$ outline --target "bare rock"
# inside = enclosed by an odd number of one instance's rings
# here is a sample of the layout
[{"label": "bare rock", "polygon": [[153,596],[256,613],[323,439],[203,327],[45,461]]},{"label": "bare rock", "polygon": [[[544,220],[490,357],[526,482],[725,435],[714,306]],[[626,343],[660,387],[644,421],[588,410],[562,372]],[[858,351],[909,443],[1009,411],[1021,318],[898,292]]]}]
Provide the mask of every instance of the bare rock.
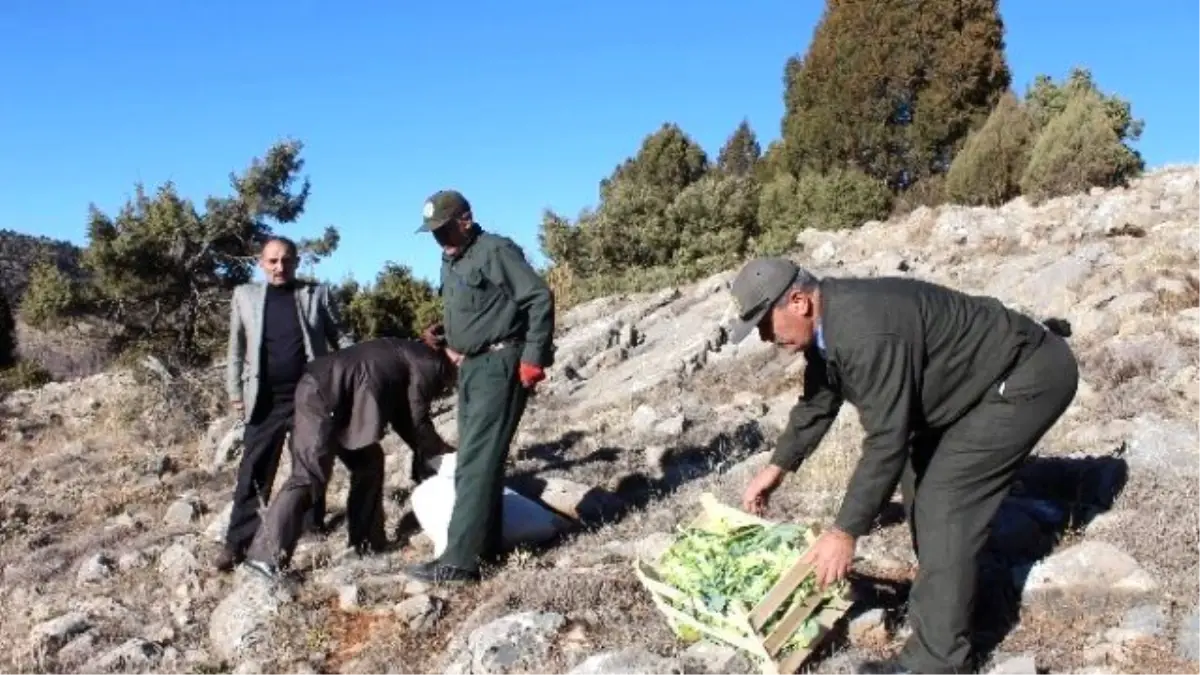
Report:
[{"label": "bare rock", "polygon": [[164,580],[175,585],[197,582],[200,566],[198,561],[190,548],[181,543],[175,543],[165,549],[159,556],[157,570]]},{"label": "bare rock", "polygon": [[205,529],[204,534],[205,538],[216,543],[224,543],[226,532],[228,528],[233,506],[231,501],[212,517]]},{"label": "bare rock", "polygon": [[1035,675],[1038,671],[1035,656],[1027,654],[1006,657],[1002,659],[997,659],[995,664],[989,672],[993,675]]},{"label": "bare rock", "polygon": [[623,500],[604,489],[556,477],[538,479],[542,483],[541,490],[526,488],[514,482],[512,488],[542,502],[558,513],[576,520],[593,522],[603,520],[620,510],[623,506]]},{"label": "bare rock", "polygon": [[653,430],[660,418],[658,411],[653,407],[647,404],[641,404],[634,412],[629,420],[629,424],[630,428],[636,431],[644,433]]},{"label": "bare rock", "polygon": [[569,671],[573,675],[642,674],[677,674],[685,672],[681,663],[675,659],[668,659],[641,648],[633,647],[598,653],[588,658]]},{"label": "bare rock", "polygon": [[444,600],[427,594],[419,594],[410,597],[399,603],[394,607],[393,612],[408,625],[409,629],[415,632],[421,632],[431,629],[442,615],[445,608]]},{"label": "bare rock", "polygon": [[1024,592],[1027,598],[1043,592],[1081,591],[1121,592],[1143,593],[1155,590],[1159,584],[1130,555],[1108,542],[1085,541],[1055,553],[1031,567],[1024,581]]},{"label": "bare rock", "polygon": [[339,608],[343,611],[351,611],[359,608],[362,596],[362,592],[358,585],[352,584],[346,584],[338,587],[337,592]]},{"label": "bare rock", "polygon": [[176,501],[169,506],[164,516],[163,521],[167,526],[185,526],[190,525],[196,521],[201,514],[203,506],[198,502],[192,499],[184,498]]},{"label": "bare rock", "polygon": [[755,665],[744,653],[730,646],[708,640],[701,640],[690,645],[681,655],[681,659],[690,669],[713,674],[745,674],[758,672]]},{"label": "bare rock", "polygon": [[120,555],[116,561],[116,565],[119,570],[123,572],[127,572],[143,568],[150,564],[150,558],[140,550],[128,551]]},{"label": "bare rock", "polygon": [[87,615],[81,612],[71,612],[37,624],[31,632],[30,637],[31,648],[34,653],[52,653],[56,651],[74,637],[83,633],[92,627],[92,623]]},{"label": "bare rock", "polygon": [[222,658],[231,661],[252,657],[257,648],[268,643],[270,638],[271,622],[281,606],[279,595],[269,582],[239,569],[235,587],[217,606],[211,614],[208,631],[209,641],[216,653]]},{"label": "bare rock", "polygon": [[887,645],[889,637],[885,621],[885,615],[882,608],[873,608],[859,615],[849,622],[848,633],[851,644],[861,649],[880,649]]},{"label": "bare rock", "polygon": [[473,630],[458,653],[452,655],[447,672],[476,675],[485,675],[507,673],[518,671],[544,671],[545,667],[541,665],[552,647],[556,635],[566,622],[565,616],[552,612],[526,611],[499,618]]},{"label": "bare rock", "polygon": [[677,437],[683,433],[687,427],[687,420],[684,415],[674,415],[661,421],[654,425],[654,431],[657,435],[667,437]]},{"label": "bare rock", "polygon": [[106,554],[102,552],[88,557],[80,566],[77,573],[77,583],[82,586],[99,582],[111,576],[115,566],[114,561]]},{"label": "bare rock", "polygon": [[1165,630],[1167,618],[1162,607],[1157,605],[1141,605],[1132,608],[1126,612],[1120,625],[1105,632],[1105,639],[1110,642],[1122,644],[1158,638]]},{"label": "bare rock", "polygon": [[1176,638],[1176,655],[1181,659],[1192,662],[1200,661],[1200,613],[1194,607],[1181,621],[1178,628]]},{"label": "bare rock", "polygon": [[163,648],[158,644],[139,638],[131,638],[120,645],[89,661],[82,667],[81,672],[145,672],[158,664],[163,655]]}]

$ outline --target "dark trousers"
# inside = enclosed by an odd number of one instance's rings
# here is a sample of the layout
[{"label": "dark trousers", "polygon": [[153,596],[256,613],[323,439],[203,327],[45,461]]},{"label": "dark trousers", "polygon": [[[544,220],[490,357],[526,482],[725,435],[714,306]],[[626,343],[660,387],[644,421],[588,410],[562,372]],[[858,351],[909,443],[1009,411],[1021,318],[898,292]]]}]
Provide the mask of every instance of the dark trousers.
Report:
[{"label": "dark trousers", "polygon": [[1078,365],[1067,343],[1057,335],[1047,334],[1044,342],[1028,354],[969,411],[949,428],[915,438],[910,461],[900,481],[919,567],[909,598],[909,622],[914,630],[900,657],[913,672],[936,673],[974,672],[970,638],[981,551],[987,542],[991,521],[1010,488],[1016,472],[1045,433],[1054,425],[1076,395]]},{"label": "dark trousers", "polygon": [[[243,437],[243,454],[239,465],[229,523],[226,535],[226,549],[242,554],[253,538],[260,524],[260,507],[269,502],[282,450],[291,427],[294,408],[294,392],[286,390],[273,391],[265,389],[256,399],[255,408],[245,426]],[[324,496],[323,493],[306,516],[306,528],[319,529],[324,519]]]},{"label": "dark trousers", "polygon": [[528,394],[518,379],[519,350],[514,346],[464,359],[460,367],[458,389],[458,416],[459,436],[455,472],[455,503],[448,528],[447,547],[440,557],[441,562],[468,570],[474,570],[501,553],[503,481],[509,447],[525,409]]},{"label": "dark trousers", "polygon": [[340,448],[335,439],[337,429],[329,408],[320,394],[316,380],[305,374],[296,388],[292,438],[293,461],[291,473],[270,505],[257,535],[247,552],[247,557],[264,562],[282,565],[288,562],[303,531],[305,514],[317,499],[323,499],[329,483],[335,457],[351,472],[347,509],[347,525],[350,545],[361,551],[380,551],[386,546],[385,520],[383,506],[384,478],[384,452],[378,443],[351,450]]}]

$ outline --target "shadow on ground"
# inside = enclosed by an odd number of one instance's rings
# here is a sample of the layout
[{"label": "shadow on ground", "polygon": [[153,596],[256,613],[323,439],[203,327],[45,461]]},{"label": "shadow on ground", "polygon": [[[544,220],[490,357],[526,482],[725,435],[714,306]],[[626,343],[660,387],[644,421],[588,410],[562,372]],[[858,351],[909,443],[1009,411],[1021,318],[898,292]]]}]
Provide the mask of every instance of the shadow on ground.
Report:
[{"label": "shadow on ground", "polygon": [[[732,431],[718,434],[705,444],[672,448],[663,463],[660,474],[651,476],[642,471],[632,471],[616,479],[612,487],[591,486],[578,501],[573,515],[580,526],[563,536],[614,524],[653,501],[665,498],[683,486],[742,461],[762,448],[764,437],[758,423],[751,421],[740,425]],[[511,489],[554,509],[544,497],[550,481],[540,475],[543,471],[569,469],[596,462],[612,463],[623,457],[629,457],[635,451],[616,447],[602,447],[579,459],[561,459],[561,455],[577,440],[569,433],[558,441],[525,449],[523,455],[548,459],[548,464],[534,471],[526,471],[510,474],[505,482]],[[562,539],[545,543],[541,548],[552,547]]]},{"label": "shadow on ground", "polygon": [[[1096,517],[1111,508],[1128,481],[1128,467],[1119,450],[1107,456],[1061,457],[1035,457],[1028,460],[1019,473],[1009,497],[1005,499],[992,522],[992,531],[982,559],[974,618],[973,646],[982,662],[988,660],[996,648],[1019,623],[1025,580],[1031,565],[1047,556],[1067,533],[1083,529]],[[885,624],[892,628],[905,622],[910,582],[859,576],[852,580],[857,602],[821,653],[827,655],[846,645],[846,625],[856,616],[875,607],[885,609]],[[881,518],[881,522],[903,520],[903,508],[893,502]]]}]

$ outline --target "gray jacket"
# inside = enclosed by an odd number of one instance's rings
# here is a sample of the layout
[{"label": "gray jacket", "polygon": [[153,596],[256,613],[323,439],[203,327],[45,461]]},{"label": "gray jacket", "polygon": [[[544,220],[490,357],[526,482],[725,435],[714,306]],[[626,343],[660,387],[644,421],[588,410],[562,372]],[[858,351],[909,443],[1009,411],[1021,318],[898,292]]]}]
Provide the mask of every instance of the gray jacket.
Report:
[{"label": "gray jacket", "polygon": [[[265,299],[265,283],[253,282],[236,286],[231,298],[226,373],[226,389],[229,400],[241,400],[244,405],[244,418],[248,420],[253,410],[259,387],[261,364],[260,359]],[[330,352],[354,344],[326,285],[297,282],[295,297],[302,326],[306,354],[309,361]]]}]

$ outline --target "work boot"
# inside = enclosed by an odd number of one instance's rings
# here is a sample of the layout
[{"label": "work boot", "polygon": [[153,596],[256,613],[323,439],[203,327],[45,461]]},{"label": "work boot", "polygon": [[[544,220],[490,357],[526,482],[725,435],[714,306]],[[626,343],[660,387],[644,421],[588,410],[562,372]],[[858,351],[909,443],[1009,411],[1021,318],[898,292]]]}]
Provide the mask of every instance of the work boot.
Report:
[{"label": "work boot", "polygon": [[244,555],[240,552],[226,547],[224,547],[214,560],[214,566],[219,572],[226,573],[231,571],[244,559]]},{"label": "work boot", "polygon": [[853,672],[865,674],[905,674],[914,672],[895,659],[888,659],[886,660],[868,660],[859,663]]},{"label": "work boot", "polygon": [[452,584],[477,583],[481,577],[480,573],[476,570],[467,570],[443,563],[437,560],[406,566],[403,572],[411,579],[431,584]]}]

